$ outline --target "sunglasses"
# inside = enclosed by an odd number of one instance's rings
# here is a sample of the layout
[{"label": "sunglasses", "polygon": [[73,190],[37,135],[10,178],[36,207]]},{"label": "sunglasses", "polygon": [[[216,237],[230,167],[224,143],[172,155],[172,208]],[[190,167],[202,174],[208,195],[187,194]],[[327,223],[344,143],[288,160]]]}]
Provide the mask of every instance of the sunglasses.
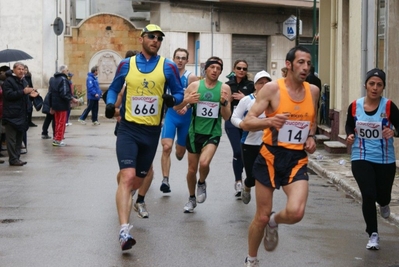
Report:
[{"label": "sunglasses", "polygon": [[156,37],[157,39],[157,41],[161,42],[163,41],[163,37],[162,36],[158,36],[153,34],[146,34],[147,38],[151,40],[155,39]]},{"label": "sunglasses", "polygon": [[236,67],[236,69],[242,71],[240,70],[246,71],[249,69],[245,67]]},{"label": "sunglasses", "polygon": [[183,61],[187,60],[187,57],[182,57],[176,56],[175,59],[179,60],[183,60]]}]

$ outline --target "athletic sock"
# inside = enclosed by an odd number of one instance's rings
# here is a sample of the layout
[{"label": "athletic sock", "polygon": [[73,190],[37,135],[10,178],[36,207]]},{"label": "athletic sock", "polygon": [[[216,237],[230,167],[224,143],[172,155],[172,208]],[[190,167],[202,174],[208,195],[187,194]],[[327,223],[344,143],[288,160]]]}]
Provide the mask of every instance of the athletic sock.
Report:
[{"label": "athletic sock", "polygon": [[120,232],[127,230],[128,230],[129,226],[129,224],[123,224],[122,223]]},{"label": "athletic sock", "polygon": [[201,185],[205,184],[205,180],[204,182],[200,182],[198,179],[198,184]]},{"label": "athletic sock", "polygon": [[136,201],[136,203],[144,203],[144,200],[145,196],[140,195],[139,193]]},{"label": "athletic sock", "polygon": [[276,221],[275,220],[275,213],[273,213],[270,217],[269,223],[268,224],[272,227],[276,227],[277,225]]},{"label": "athletic sock", "polygon": [[248,255],[247,258],[248,261],[253,262],[258,259],[256,258],[258,257],[252,257]]}]

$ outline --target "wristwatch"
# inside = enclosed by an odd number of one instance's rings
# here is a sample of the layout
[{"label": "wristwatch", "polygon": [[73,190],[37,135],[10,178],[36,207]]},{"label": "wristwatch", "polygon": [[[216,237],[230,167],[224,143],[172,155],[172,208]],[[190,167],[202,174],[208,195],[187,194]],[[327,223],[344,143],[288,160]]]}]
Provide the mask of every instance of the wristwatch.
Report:
[{"label": "wristwatch", "polygon": [[228,105],[228,101],[226,100],[222,103],[220,104],[223,106],[227,106]]},{"label": "wristwatch", "polygon": [[316,143],[317,140],[315,135],[308,135],[307,139],[308,138],[310,137],[313,138]]}]

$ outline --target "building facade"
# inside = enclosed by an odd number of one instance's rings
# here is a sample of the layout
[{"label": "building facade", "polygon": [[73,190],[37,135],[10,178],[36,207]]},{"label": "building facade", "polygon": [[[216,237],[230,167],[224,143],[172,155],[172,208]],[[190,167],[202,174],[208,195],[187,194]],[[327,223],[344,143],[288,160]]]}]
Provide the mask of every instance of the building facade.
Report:
[{"label": "building facade", "polygon": [[331,138],[336,141],[345,137],[345,124],[348,105],[354,100],[365,95],[364,83],[366,72],[375,67],[383,69],[386,73],[386,85],[384,96],[390,98],[399,106],[399,92],[397,88],[399,82],[397,73],[399,67],[397,63],[399,53],[397,49],[397,42],[399,35],[399,1],[387,0],[369,0],[357,1],[335,0],[322,0],[320,6],[319,73],[322,82],[330,88],[330,95],[328,108],[329,118],[328,127],[331,131]]},{"label": "building facade", "polygon": [[[24,50],[35,58],[26,62],[32,72],[35,88],[47,89],[49,79],[61,64],[67,64],[74,74],[73,81],[79,90],[84,90],[87,73],[93,65],[100,64],[105,65],[99,77],[103,82],[103,89],[110,82],[114,66],[122,59],[127,49],[139,49],[137,41],[140,30],[148,23],[160,24],[166,35],[159,54],[170,58],[177,47],[185,47],[190,51],[190,63],[186,66],[200,77],[203,65],[207,58],[213,55],[221,57],[224,61],[224,70],[221,80],[231,71],[233,62],[237,59],[246,59],[249,64],[249,71],[253,73],[263,69],[271,73],[273,80],[281,76],[280,68],[284,66],[285,56],[288,50],[298,42],[310,45],[314,39],[312,31],[313,15],[313,1],[300,0],[292,1],[251,0],[231,1],[139,1],[112,0],[114,1],[86,0],[28,1],[16,0],[6,4],[0,2],[0,26],[2,33],[0,40],[0,49],[11,48]],[[291,41],[283,35],[284,22],[292,15],[299,17],[302,23],[300,38]],[[56,17],[61,18],[64,26],[61,34],[56,35],[53,25]],[[15,20],[21,22],[16,25]]]}]

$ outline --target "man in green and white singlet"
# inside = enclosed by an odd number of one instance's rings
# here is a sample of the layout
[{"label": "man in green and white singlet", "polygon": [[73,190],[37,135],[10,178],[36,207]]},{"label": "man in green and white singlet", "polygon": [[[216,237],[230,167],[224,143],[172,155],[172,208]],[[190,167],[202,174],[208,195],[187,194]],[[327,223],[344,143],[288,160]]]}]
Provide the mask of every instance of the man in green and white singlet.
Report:
[{"label": "man in green and white singlet", "polygon": [[[206,199],[206,185],[205,181],[209,173],[209,169],[210,163],[215,153],[222,134],[221,123],[222,118],[227,121],[231,116],[230,105],[230,101],[231,95],[229,86],[218,80],[223,68],[223,61],[217,57],[210,57],[205,64],[205,79],[191,83],[186,89],[184,100],[180,105],[174,107],[177,111],[191,103],[192,109],[191,122],[186,142],[186,146],[188,153],[188,165],[187,182],[189,190],[189,200],[184,208],[184,213],[192,213],[197,203],[203,203]],[[199,168],[199,180],[197,181],[196,175]],[[197,196],[194,192],[197,184]]]}]

